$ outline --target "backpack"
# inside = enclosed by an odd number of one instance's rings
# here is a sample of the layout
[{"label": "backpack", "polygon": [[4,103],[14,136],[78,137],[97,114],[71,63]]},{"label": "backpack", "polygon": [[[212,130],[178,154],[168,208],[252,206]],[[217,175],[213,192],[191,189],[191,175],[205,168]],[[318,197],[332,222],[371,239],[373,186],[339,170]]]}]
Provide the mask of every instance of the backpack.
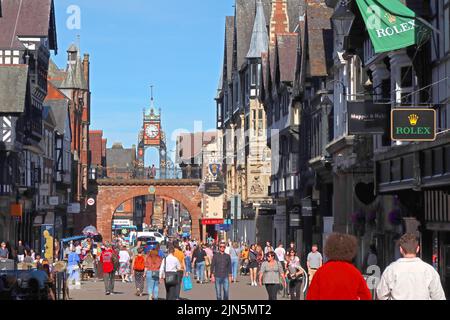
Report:
[{"label": "backpack", "polygon": [[144,271],[145,267],[145,260],[143,256],[141,255],[137,255],[134,262],[134,270],[137,271]]}]

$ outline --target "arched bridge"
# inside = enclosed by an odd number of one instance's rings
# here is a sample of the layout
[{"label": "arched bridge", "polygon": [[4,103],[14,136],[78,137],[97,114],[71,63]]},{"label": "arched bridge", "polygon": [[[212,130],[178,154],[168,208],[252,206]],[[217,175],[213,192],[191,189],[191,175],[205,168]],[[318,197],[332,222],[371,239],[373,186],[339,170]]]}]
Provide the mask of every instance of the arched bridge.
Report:
[{"label": "arched bridge", "polygon": [[192,179],[147,180],[133,179],[98,179],[97,182],[98,187],[97,202],[96,226],[105,241],[111,241],[111,230],[113,214],[118,206],[126,201],[136,197],[153,194],[157,197],[167,197],[175,200],[179,202],[189,211],[192,221],[192,237],[200,239],[200,226],[199,221],[201,218],[201,199],[202,195],[197,191],[202,180]]}]

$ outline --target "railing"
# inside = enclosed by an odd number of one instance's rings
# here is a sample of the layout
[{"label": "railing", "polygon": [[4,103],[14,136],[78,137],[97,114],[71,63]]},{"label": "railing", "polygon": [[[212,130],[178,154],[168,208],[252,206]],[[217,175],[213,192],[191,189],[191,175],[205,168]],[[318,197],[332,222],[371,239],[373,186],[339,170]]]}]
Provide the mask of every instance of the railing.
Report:
[{"label": "railing", "polygon": [[106,176],[102,176],[98,175],[96,177],[97,179],[104,178],[129,179],[147,179],[151,180],[174,179],[202,179],[202,167],[186,168],[150,168],[146,168],[134,168],[130,169],[116,168],[108,168]]}]

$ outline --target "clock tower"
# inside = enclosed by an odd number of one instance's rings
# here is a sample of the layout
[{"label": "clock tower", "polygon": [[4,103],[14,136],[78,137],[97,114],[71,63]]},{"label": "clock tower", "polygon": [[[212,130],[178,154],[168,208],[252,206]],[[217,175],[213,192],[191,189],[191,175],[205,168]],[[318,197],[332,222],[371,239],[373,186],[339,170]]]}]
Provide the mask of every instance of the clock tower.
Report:
[{"label": "clock tower", "polygon": [[137,157],[138,161],[138,168],[139,178],[146,178],[145,161],[145,150],[150,147],[158,148],[160,157],[159,172],[159,178],[163,179],[167,178],[167,152],[165,135],[162,129],[161,120],[161,109],[156,110],[154,105],[153,92],[152,93],[150,107],[149,109],[144,108],[143,113],[143,124],[139,136],[138,153]]}]

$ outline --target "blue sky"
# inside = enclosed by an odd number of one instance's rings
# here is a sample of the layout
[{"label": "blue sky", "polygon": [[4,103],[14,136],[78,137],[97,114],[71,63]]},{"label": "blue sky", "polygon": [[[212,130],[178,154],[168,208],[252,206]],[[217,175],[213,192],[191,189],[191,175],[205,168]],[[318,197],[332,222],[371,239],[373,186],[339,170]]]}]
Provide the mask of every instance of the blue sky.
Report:
[{"label": "blue sky", "polygon": [[[202,121],[204,130],[215,129],[215,98],[223,56],[225,16],[233,14],[233,0],[55,0],[59,53],[54,59],[60,68],[66,66],[66,49],[80,36],[81,53],[89,53],[91,60],[91,129],[103,130],[110,146],[115,142],[121,141],[127,148],[137,143],[137,137],[142,124],[142,109],[150,104],[150,85],[154,84],[155,106],[162,108],[163,127],[166,132],[171,151],[176,148],[170,136],[179,128],[194,131],[194,121]],[[73,12],[67,12],[71,5],[79,6],[81,15],[81,29],[71,29],[67,27],[67,21]],[[157,152],[147,152],[147,158],[153,158]]]}]

